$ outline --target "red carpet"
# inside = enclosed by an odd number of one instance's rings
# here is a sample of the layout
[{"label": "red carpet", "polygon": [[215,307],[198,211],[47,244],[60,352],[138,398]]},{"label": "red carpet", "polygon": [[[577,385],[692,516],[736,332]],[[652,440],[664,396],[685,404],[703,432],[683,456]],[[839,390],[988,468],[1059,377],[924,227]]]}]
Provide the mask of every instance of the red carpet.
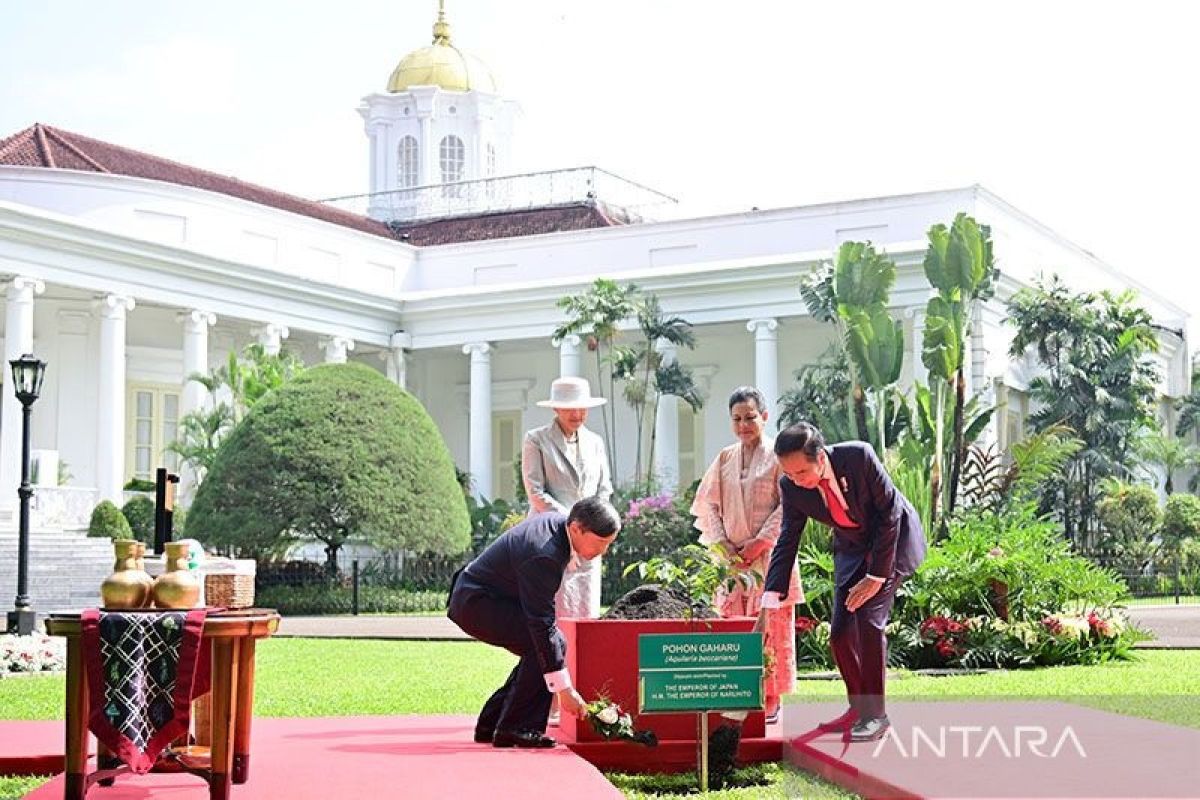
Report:
[{"label": "red carpet", "polygon": [[891,701],[889,707],[893,733],[876,743],[847,744],[838,734],[824,734],[814,729],[817,722],[837,716],[845,707],[826,704],[796,704],[785,706],[785,759],[865,797],[892,800],[931,798],[1200,798],[1200,730],[1129,717],[1063,702],[948,702],[916,703]]},{"label": "red carpet", "polygon": [[[563,746],[541,751],[497,749],[471,742],[474,718],[466,716],[259,719],[254,722],[249,782],[232,788],[235,800],[328,800],[332,798],[402,798],[413,800],[485,798],[493,800],[570,797],[574,800],[619,800],[623,796],[590,764]],[[93,788],[89,795],[111,800],[202,800],[208,796],[206,784],[196,777],[175,773],[119,777],[112,788]],[[0,722],[0,753],[8,754],[22,740],[45,736],[49,724],[57,734],[51,752],[62,750],[61,723]],[[63,796],[61,775],[28,795],[33,800],[57,800]]]}]

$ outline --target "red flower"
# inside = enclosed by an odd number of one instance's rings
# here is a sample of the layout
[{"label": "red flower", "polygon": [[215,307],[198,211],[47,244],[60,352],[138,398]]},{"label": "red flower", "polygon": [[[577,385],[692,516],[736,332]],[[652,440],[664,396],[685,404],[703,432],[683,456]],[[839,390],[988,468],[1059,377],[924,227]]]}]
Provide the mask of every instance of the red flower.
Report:
[{"label": "red flower", "polygon": [[819,620],[810,617],[798,616],[795,622],[795,630],[798,635],[806,635],[815,629],[819,624]]}]

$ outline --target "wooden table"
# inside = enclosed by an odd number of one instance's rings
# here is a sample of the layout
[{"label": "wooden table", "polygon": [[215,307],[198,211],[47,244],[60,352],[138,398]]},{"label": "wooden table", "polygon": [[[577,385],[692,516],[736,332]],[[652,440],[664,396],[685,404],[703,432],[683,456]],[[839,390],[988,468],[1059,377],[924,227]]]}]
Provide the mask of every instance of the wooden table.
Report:
[{"label": "wooden table", "polygon": [[[211,642],[211,745],[209,758],[188,759],[187,770],[208,780],[211,800],[225,800],[231,795],[231,785],[244,783],[248,777],[250,736],[253,702],[255,645],[257,640],[270,637],[277,629],[281,617],[272,609],[246,609],[208,614],[204,623],[203,637]],[[81,640],[80,614],[49,615],[45,622],[47,633],[67,638],[65,788],[65,800],[82,800],[92,784],[127,771],[127,767],[87,772],[89,691]],[[198,740],[203,741],[206,731],[198,731]]]}]

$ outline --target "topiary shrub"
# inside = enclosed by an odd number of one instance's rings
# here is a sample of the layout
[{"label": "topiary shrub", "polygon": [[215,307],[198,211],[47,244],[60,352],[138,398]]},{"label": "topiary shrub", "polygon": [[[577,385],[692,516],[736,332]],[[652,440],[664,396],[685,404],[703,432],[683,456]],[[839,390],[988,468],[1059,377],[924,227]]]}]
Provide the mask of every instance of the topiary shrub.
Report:
[{"label": "topiary shrub", "polygon": [[107,537],[113,539],[133,539],[133,532],[127,519],[118,507],[110,501],[104,500],[99,503],[93,511],[89,522],[88,535],[95,537]]},{"label": "topiary shrub", "polygon": [[151,498],[144,496],[137,496],[126,502],[120,510],[128,522],[134,538],[147,544],[153,544],[154,534],[155,503]]},{"label": "topiary shrub", "polygon": [[316,366],[261,399],[222,443],[188,513],[187,534],[207,544],[248,558],[279,554],[298,539],[314,538],[325,543],[330,571],[336,570],[337,550],[352,537],[383,549],[441,553],[459,553],[470,545],[470,522],[464,497],[456,481],[454,466],[438,429],[418,401],[377,372],[358,363]]}]

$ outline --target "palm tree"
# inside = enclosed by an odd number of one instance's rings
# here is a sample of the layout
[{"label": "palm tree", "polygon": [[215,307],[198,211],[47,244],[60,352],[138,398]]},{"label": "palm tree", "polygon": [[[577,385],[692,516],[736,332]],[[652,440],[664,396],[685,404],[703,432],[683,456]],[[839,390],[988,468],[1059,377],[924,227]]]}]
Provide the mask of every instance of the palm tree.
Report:
[{"label": "palm tree", "polygon": [[[1197,465],[1200,461],[1200,449],[1176,437],[1169,436],[1161,432],[1156,432],[1144,435],[1137,441],[1136,450],[1147,465],[1161,468],[1165,477],[1164,492],[1169,495],[1174,493],[1173,477],[1177,471]],[[1158,477],[1150,470],[1146,470],[1154,478]]]}]

